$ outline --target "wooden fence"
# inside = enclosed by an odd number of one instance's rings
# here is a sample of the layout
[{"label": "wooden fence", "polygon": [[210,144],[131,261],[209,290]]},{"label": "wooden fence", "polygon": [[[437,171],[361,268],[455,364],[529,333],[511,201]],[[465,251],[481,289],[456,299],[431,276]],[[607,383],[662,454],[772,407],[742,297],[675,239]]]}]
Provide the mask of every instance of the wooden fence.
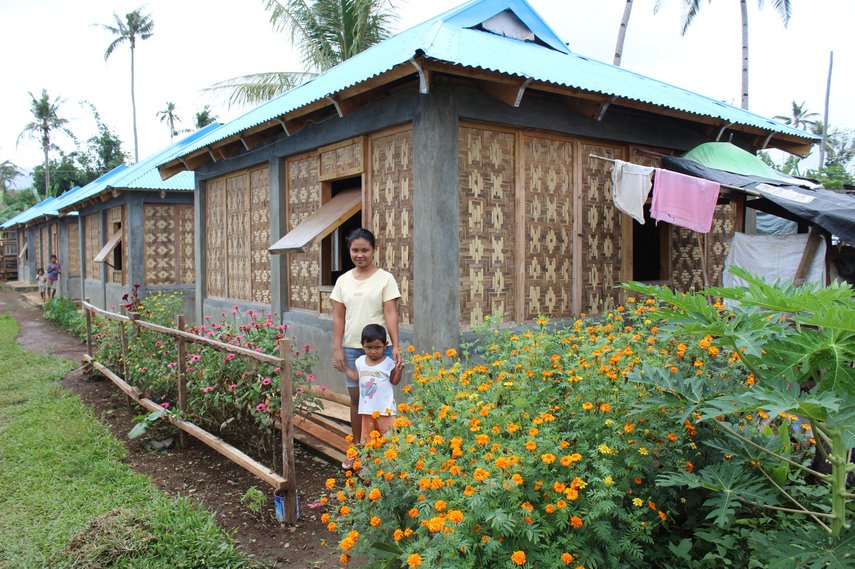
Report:
[{"label": "wooden fence", "polygon": [[[281,425],[282,455],[282,471],[281,475],[193,423],[179,418],[168,412],[161,416],[180,429],[180,445],[185,447],[188,434],[202,442],[273,487],[276,494],[285,498],[285,522],[294,525],[297,520],[297,498],[295,476],[293,405],[292,392],[290,339],[284,338],[278,341],[279,357],[270,355],[195,335],[185,331],[183,314],[177,317],[175,329],[143,321],[133,312],[127,316],[106,311],[93,305],[87,299],[82,303],[86,316],[86,338],[87,352],[83,359],[113,382],[133,400],[150,411],[162,411],[163,407],[157,403],[144,397],[139,389],[127,383],[128,325],[176,338],[178,362],[177,371],[178,395],[178,406],[182,413],[187,413],[186,356],[186,343],[200,344],[222,352],[231,353],[280,367],[280,395],[281,399],[279,421]],[[119,322],[123,369],[123,377],[119,377],[116,373],[94,359],[93,350],[92,319],[96,313],[107,319]]]}]

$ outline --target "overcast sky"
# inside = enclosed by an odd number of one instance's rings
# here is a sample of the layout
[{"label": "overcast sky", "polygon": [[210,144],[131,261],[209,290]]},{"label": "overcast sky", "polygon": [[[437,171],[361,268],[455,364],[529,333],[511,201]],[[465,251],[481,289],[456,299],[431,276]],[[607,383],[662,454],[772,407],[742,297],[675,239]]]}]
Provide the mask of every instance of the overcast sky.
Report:
[{"label": "overcast sky", "polygon": [[[122,15],[140,6],[142,0],[0,0],[0,49],[4,78],[0,90],[0,161],[9,160],[27,169],[43,161],[38,141],[16,139],[31,118],[29,91],[38,96],[43,88],[64,99],[59,113],[71,121],[70,127],[82,141],[95,133],[95,124],[82,100],[93,102],[105,122],[123,139],[125,152],[133,156],[129,48],[121,47],[105,63],[103,55],[112,35],[93,24],[113,23],[113,12]],[[209,103],[221,121],[235,118],[248,109],[227,108],[224,99],[203,91],[214,82],[247,73],[299,69],[299,60],[286,34],[272,32],[261,0],[149,0],[143,8],[155,21],[154,36],[136,45],[137,116],[141,159],[170,144],[168,129],[155,115],[173,100],[183,121],[178,127],[190,127],[193,114]],[[791,0],[793,15],[786,29],[770,1],[761,10],[755,0],[749,0],[751,76],[750,81],[751,110],[765,116],[789,114],[791,101],[804,102],[811,111],[822,113],[830,50],[835,54],[830,108],[831,127],[855,128],[855,42],[852,37],[855,8],[854,0]],[[654,0],[635,0],[621,66],[738,106],[740,102],[740,21],[738,0],[707,2],[684,38],[679,35],[682,0],[663,0],[660,13],[653,15]],[[528,0],[574,52],[610,63],[625,0]],[[404,30],[461,3],[457,0],[393,0],[401,16],[394,29]],[[72,142],[59,135],[55,141],[66,151],[74,150]]]}]

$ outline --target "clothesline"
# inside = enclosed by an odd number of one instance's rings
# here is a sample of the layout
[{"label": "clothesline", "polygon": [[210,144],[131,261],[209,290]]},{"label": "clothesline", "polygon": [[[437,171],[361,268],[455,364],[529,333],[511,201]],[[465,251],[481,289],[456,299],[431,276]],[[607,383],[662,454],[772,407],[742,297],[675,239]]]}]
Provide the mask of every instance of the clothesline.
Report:
[{"label": "clothesline", "polygon": [[[754,190],[752,190],[735,186],[719,183],[719,185],[723,188],[746,193],[746,194],[758,197],[762,197],[762,194]],[[614,163],[617,160],[593,154],[589,154],[589,157],[592,158],[605,161]]]}]

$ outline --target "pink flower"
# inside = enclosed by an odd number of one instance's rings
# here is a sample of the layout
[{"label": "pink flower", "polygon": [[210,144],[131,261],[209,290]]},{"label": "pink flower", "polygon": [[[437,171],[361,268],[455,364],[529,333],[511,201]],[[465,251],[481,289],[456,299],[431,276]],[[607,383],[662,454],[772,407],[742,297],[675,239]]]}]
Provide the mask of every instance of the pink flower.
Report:
[{"label": "pink flower", "polygon": [[142,286],[139,284],[135,284],[132,286],[136,289],[140,288]]},{"label": "pink flower", "polygon": [[321,385],[317,387],[323,392],[324,392],[330,389],[327,386]]},{"label": "pink flower", "polygon": [[312,350],[312,347],[309,345],[307,344],[303,346],[303,350],[306,352],[308,352]]},{"label": "pink flower", "polygon": [[228,362],[234,359],[236,356],[234,353],[230,353],[226,355],[224,359],[225,362]]},{"label": "pink flower", "polygon": [[221,311],[220,314],[221,317],[225,317],[226,315],[225,311]]},{"label": "pink flower", "polygon": [[157,341],[155,344],[156,347],[160,347],[162,346],[162,342],[161,341]]},{"label": "pink flower", "polygon": [[209,393],[215,390],[213,386],[206,386],[208,387],[204,387],[202,390],[203,393]]},{"label": "pink flower", "polygon": [[239,305],[233,305],[232,309],[236,311],[239,310]]},{"label": "pink flower", "polygon": [[237,315],[238,313],[238,311],[234,310],[230,313],[233,315]]},{"label": "pink flower", "polygon": [[178,364],[174,362],[171,362],[167,364],[168,369],[169,368],[173,368],[178,366]]},{"label": "pink flower", "polygon": [[163,408],[167,409],[170,407],[170,403],[166,401],[165,401],[160,404]]},{"label": "pink flower", "polygon": [[316,380],[317,378],[315,375],[311,374],[310,374],[306,376],[306,380],[309,382],[312,382]]},{"label": "pink flower", "polygon": [[257,405],[255,409],[258,412],[264,411],[267,407],[267,405],[263,403],[261,403]]},{"label": "pink flower", "polygon": [[230,384],[228,387],[228,391],[230,392],[234,392],[237,388],[237,384]]},{"label": "pink flower", "polygon": [[261,380],[261,384],[264,386],[270,385],[272,382],[271,378],[267,377],[266,377]]},{"label": "pink flower", "polygon": [[191,356],[190,361],[192,363],[194,363],[201,360],[202,359],[200,354],[195,354]]}]

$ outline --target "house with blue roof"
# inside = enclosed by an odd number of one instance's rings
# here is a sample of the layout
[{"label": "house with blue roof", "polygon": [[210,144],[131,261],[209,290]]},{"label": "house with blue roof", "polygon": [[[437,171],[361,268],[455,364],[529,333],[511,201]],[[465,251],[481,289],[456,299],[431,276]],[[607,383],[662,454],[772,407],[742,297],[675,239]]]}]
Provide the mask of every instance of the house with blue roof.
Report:
[{"label": "house with blue roof", "polygon": [[87,185],[59,197],[52,207],[59,219],[76,220],[67,224],[67,238],[59,237],[60,259],[67,259],[71,275],[79,275],[79,287],[74,287],[74,276],[69,276],[69,295],[75,298],[89,298],[93,304],[109,309],[123,305],[122,297],[138,284],[140,294],[162,290],[183,292],[185,302],[185,314],[192,319],[195,314],[195,241],[193,194],[195,186],[194,173],[187,171],[164,181],[158,174],[157,165],[172,158],[186,147],[220,126],[213,124],[185,137],[174,144],[130,166],[120,166]]},{"label": "house with blue roof", "polygon": [[631,279],[669,283],[683,289],[702,283],[702,260],[707,260],[713,283],[719,278],[731,234],[744,226],[745,198],[724,193],[716,208],[712,231],[703,242],[693,232],[663,223],[637,223],[614,207],[611,192],[611,160],[619,159],[657,167],[664,156],[678,155],[706,141],[727,140],[751,152],[771,147],[806,156],[817,137],[720,101],[575,53],[524,0],[473,0],[386,40],[194,141],[158,167],[165,180],[186,171],[196,172],[196,312],[211,316],[234,304],[279,313],[302,341],[321,347],[321,362],[331,354],[331,293],[336,277],[351,267],[344,236],[355,227],[365,226],[377,235],[377,264],[396,275],[402,295],[399,307],[403,338],[424,347],[457,345],[461,334],[494,313],[510,326],[544,315],[558,319],[611,310],[623,302],[623,292],[614,285]]}]

